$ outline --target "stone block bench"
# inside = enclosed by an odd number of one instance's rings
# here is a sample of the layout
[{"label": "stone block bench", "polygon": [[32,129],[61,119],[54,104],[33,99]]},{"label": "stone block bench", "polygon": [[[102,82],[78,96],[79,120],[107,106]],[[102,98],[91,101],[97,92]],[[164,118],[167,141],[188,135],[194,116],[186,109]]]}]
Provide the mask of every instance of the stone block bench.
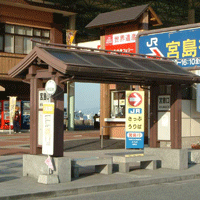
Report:
[{"label": "stone block bench", "polygon": [[73,159],[71,165],[72,163],[72,174],[74,178],[78,178],[79,176],[79,168],[82,167],[91,166],[95,166],[95,172],[101,173],[104,174],[112,174],[112,166],[113,162],[111,157],[106,157],[108,158],[102,157],[89,157],[87,158],[81,158]]},{"label": "stone block bench", "polygon": [[135,161],[136,162],[140,162],[140,168],[146,169],[150,169],[153,170],[157,168],[157,160],[160,160],[157,157],[152,155],[134,156],[128,155],[130,156],[113,156],[113,164],[117,164],[119,167],[119,172],[121,172],[125,173],[129,172],[129,170],[130,166],[134,166]]}]

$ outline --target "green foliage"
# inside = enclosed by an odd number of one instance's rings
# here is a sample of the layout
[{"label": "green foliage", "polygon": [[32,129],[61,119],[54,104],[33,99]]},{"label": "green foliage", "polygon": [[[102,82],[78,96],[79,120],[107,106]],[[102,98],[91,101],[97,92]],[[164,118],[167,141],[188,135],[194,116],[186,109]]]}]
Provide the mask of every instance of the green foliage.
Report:
[{"label": "green foliage", "polygon": [[[125,8],[132,7],[139,5],[150,4],[154,10],[161,20],[163,24],[162,28],[164,27],[168,27],[187,24],[188,22],[188,9],[195,9],[196,13],[195,18],[195,22],[200,22],[200,0],[175,0],[177,1],[171,0],[151,0],[153,1],[145,0],[139,0],[141,1],[135,0],[49,0],[47,1],[59,4],[63,6],[67,9],[78,13],[76,20],[76,29],[78,30],[76,38],[76,42],[78,42],[95,39],[99,39],[99,30],[88,30],[84,27],[95,18],[98,14],[111,11]],[[161,28],[160,26],[156,28]]]}]

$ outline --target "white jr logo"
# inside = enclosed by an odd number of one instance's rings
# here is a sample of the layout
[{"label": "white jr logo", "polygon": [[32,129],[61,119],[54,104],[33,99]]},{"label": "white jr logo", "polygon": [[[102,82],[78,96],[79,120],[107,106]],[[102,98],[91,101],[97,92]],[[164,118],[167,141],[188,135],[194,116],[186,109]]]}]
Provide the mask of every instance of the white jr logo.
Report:
[{"label": "white jr logo", "polygon": [[151,47],[154,43],[155,46],[158,46],[157,41],[158,43],[158,38],[151,38],[151,41],[149,45],[149,42],[146,43],[147,47]]}]

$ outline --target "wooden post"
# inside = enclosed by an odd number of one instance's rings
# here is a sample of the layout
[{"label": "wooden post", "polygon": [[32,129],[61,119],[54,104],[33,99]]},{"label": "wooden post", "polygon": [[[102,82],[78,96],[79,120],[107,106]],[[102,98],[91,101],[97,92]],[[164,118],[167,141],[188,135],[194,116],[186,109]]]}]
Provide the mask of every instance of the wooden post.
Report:
[{"label": "wooden post", "polygon": [[140,29],[144,30],[148,30],[149,28],[149,12],[144,12],[142,18],[141,28]]},{"label": "wooden post", "polygon": [[61,78],[56,76],[55,77],[55,81],[57,85],[57,90],[53,98],[55,105],[54,122],[54,157],[62,157],[63,155],[63,142],[64,120],[64,84],[61,84],[60,82]]},{"label": "wooden post", "polygon": [[174,149],[181,149],[182,147],[182,121],[181,117],[182,109],[181,92],[181,85],[177,84],[175,84],[170,87],[172,87],[171,90],[171,148]]},{"label": "wooden post", "polygon": [[151,149],[152,148],[156,148],[157,146],[157,140],[158,124],[158,108],[157,110],[158,104],[158,98],[159,86],[157,85],[152,85],[150,88],[150,141],[149,141]]},{"label": "wooden post", "polygon": [[[105,126],[107,126],[107,124],[104,120],[104,118],[110,118],[110,94],[109,85],[107,84],[101,84],[100,91],[100,108],[101,106],[100,114],[100,127]],[[109,130],[108,128],[104,128],[103,132],[103,136],[105,139],[109,139]],[[101,135],[100,136],[101,138]]]},{"label": "wooden post", "polygon": [[38,88],[41,88],[43,83],[42,80],[38,79],[33,76],[30,80],[30,154],[34,155],[41,154],[42,150],[39,146],[38,148]]}]

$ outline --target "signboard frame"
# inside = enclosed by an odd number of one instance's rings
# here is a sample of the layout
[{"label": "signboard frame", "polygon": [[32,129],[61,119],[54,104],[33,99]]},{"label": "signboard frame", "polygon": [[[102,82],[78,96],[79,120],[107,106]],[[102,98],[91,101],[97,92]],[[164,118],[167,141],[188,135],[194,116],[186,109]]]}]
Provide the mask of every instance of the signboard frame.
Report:
[{"label": "signboard frame", "polygon": [[171,107],[171,100],[170,95],[158,95],[158,111],[170,111]]},{"label": "signboard frame", "polygon": [[43,103],[45,103],[49,102],[50,97],[46,91],[44,90],[46,89],[38,89],[38,109],[43,109]]},{"label": "signboard frame", "polygon": [[200,66],[200,48],[199,50],[200,43],[198,35],[200,34],[200,24],[193,24],[189,25],[186,25],[167,28],[141,32],[137,36],[136,42],[137,48],[137,53],[153,56],[167,57],[173,60],[181,67],[186,67],[191,68],[196,66]]},{"label": "signboard frame", "polygon": [[105,49],[107,50],[118,51],[125,52],[136,53],[136,38],[139,31],[133,31],[131,32],[127,32],[115,34],[105,35]]},{"label": "signboard frame", "polygon": [[55,106],[54,103],[44,103],[43,106],[43,132],[42,149],[42,154],[49,155],[53,155],[54,153],[54,110]]},{"label": "signboard frame", "polygon": [[[37,113],[38,117],[37,115],[38,121],[38,127],[37,142],[37,147],[42,147],[43,135],[43,127],[42,129],[43,125],[43,104],[45,103],[49,103],[49,99],[50,99],[46,91],[45,92],[45,88],[38,88],[38,109]],[[43,94],[44,100],[39,99],[41,98],[41,94],[42,96]],[[46,99],[45,97],[46,95]]]},{"label": "signboard frame", "polygon": [[[144,122],[145,118],[144,114],[145,110],[145,92],[143,91],[126,91],[126,123],[125,128],[126,126],[126,132],[125,130],[126,137],[125,148],[133,148],[135,149],[140,148],[144,148]],[[130,99],[130,96],[134,102],[134,100],[136,100],[136,104],[132,103],[129,103]],[[134,99],[134,97],[138,97],[143,98],[139,100],[140,99]]]}]

